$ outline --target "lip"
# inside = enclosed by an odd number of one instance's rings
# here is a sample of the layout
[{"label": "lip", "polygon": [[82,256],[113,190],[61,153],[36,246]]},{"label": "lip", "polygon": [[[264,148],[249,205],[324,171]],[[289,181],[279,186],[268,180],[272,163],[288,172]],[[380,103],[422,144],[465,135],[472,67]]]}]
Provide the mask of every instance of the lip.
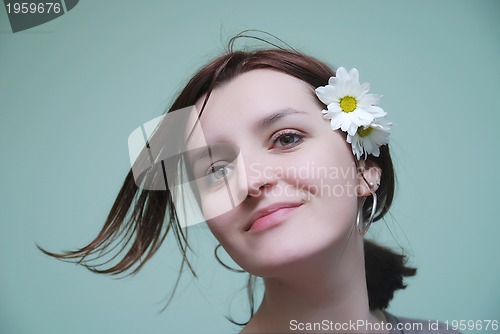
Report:
[{"label": "lip", "polygon": [[248,224],[247,223],[246,231],[258,231],[266,229],[279,224],[287,218],[289,214],[299,207],[304,203],[302,202],[282,202],[273,204],[261,209],[257,210],[252,216]]}]

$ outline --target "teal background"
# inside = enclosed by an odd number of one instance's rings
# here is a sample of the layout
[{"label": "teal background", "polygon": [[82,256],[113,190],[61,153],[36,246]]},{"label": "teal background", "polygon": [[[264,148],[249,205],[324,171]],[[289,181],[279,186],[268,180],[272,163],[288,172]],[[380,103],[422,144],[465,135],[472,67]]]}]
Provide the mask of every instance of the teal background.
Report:
[{"label": "teal background", "polygon": [[159,314],[176,279],[180,255],[171,238],[137,276],[120,279],[95,274],[75,265],[59,262],[38,252],[35,242],[55,252],[84,245],[99,231],[130,165],[127,150],[127,137],[137,126],[161,114],[192,73],[207,60],[219,54],[229,36],[251,27],[272,32],[298,49],[338,66],[359,68],[362,81],[371,82],[373,92],[385,94],[382,104],[395,124],[391,141],[399,184],[391,218],[372,227],[370,237],[395,247],[403,247],[419,271],[406,290],[397,293],[389,310],[398,315],[445,320],[500,319],[500,222],[498,217],[500,93],[500,1],[246,1],[105,1],[87,0],[56,20],[23,32],[12,34],[4,8],[0,10],[0,334],[174,333],[236,333],[238,329],[223,317],[229,314],[244,322],[248,312],[243,286],[246,276],[228,272],[215,262],[212,253],[216,243],[206,227],[198,224],[189,235],[199,257],[193,257],[200,278],[194,281],[187,270],[171,307]]}]

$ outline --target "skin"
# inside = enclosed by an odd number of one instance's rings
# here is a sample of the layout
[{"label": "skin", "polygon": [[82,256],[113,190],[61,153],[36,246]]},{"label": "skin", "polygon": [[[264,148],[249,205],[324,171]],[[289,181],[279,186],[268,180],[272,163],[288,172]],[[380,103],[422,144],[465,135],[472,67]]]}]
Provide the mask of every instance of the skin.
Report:
[{"label": "skin", "polygon": [[[356,162],[342,131],[332,131],[327,120],[323,119],[321,111],[323,107],[308,84],[288,75],[273,70],[255,70],[243,74],[213,91],[200,119],[204,138],[198,136],[192,141],[193,146],[214,145],[223,143],[239,149],[239,158],[215,154],[211,160],[193,163],[196,173],[202,176],[207,175],[207,165],[212,166],[208,174],[212,183],[200,183],[202,194],[201,206],[206,214],[209,228],[231,257],[245,270],[263,278],[265,286],[264,298],[258,310],[241,333],[290,332],[290,320],[294,319],[300,322],[320,322],[325,319],[342,323],[360,319],[374,323],[386,320],[381,311],[369,311],[364,266],[363,237],[355,232],[355,221],[360,200],[376,190],[376,182],[380,180],[380,168],[369,160]],[[247,230],[256,213],[276,203],[291,203],[294,208],[273,214],[270,221],[278,224],[262,230]],[[261,121],[268,118],[267,126],[262,126]],[[196,105],[200,111],[203,98]]]}]

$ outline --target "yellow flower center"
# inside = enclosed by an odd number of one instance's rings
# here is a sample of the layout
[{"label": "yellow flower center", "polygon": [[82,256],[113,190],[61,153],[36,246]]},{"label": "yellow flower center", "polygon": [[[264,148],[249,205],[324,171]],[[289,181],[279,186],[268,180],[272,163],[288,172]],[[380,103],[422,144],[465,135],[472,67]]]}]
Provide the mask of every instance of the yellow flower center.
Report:
[{"label": "yellow flower center", "polygon": [[372,132],[373,128],[372,127],[368,127],[366,128],[359,128],[357,132],[360,137],[364,137],[368,135]]},{"label": "yellow flower center", "polygon": [[357,106],[357,102],[355,98],[351,96],[346,96],[340,99],[340,106],[343,111],[347,113],[351,112],[355,110]]}]

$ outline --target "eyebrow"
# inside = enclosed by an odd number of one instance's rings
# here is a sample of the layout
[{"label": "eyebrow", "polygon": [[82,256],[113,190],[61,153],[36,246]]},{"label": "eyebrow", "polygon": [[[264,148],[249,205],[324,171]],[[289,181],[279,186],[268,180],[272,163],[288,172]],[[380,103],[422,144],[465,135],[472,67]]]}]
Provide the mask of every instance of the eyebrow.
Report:
[{"label": "eyebrow", "polygon": [[270,126],[285,117],[295,114],[307,114],[307,112],[301,111],[291,108],[287,108],[285,109],[279,110],[263,118],[259,121],[256,123],[258,128],[266,128]]}]

